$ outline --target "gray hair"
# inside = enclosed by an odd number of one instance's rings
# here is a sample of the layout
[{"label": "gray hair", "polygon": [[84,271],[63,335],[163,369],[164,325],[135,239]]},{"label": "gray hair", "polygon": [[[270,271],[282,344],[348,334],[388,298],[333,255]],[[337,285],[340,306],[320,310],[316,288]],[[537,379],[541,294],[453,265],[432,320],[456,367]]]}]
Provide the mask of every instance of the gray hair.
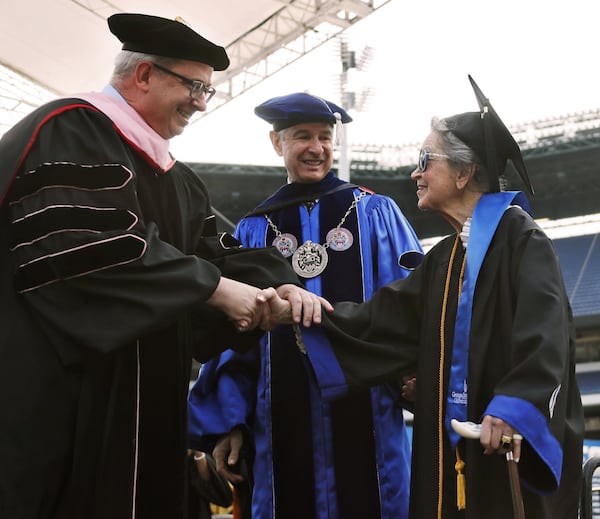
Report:
[{"label": "gray hair", "polygon": [[[463,169],[472,165],[475,165],[475,171],[474,180],[486,192],[490,192],[488,177],[488,171],[486,166],[473,150],[459,139],[449,128],[444,118],[433,117],[431,121],[431,129],[437,136],[444,153],[451,157],[447,160],[458,169]],[[501,192],[505,190],[507,183],[506,179],[503,174],[499,179],[500,187]]]},{"label": "gray hair", "polygon": [[132,74],[139,63],[144,62],[151,62],[169,68],[181,61],[175,58],[171,58],[136,52],[124,50],[117,54],[115,59],[113,72],[110,80],[110,84],[115,87],[121,82]]}]

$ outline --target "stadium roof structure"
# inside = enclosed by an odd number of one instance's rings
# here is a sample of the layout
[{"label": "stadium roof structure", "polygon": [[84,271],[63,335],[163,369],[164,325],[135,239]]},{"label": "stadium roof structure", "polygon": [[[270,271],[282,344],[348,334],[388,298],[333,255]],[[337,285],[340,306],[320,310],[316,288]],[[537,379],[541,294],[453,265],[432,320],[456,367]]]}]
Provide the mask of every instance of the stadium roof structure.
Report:
[{"label": "stadium roof structure", "polygon": [[[171,18],[180,17],[200,34],[226,48],[231,59],[231,65],[227,71],[215,73],[213,79],[218,92],[211,111],[229,101],[376,11],[390,0],[187,0],[22,0],[5,4],[0,22],[0,64],[7,68],[0,78],[4,83],[18,80],[20,74],[54,95],[65,95],[99,89],[108,82],[114,58],[121,44],[108,30],[106,19],[116,12],[143,13]],[[25,91],[21,100],[18,88],[0,89],[0,110],[26,110],[28,105],[35,106],[44,101],[44,92]]]}]

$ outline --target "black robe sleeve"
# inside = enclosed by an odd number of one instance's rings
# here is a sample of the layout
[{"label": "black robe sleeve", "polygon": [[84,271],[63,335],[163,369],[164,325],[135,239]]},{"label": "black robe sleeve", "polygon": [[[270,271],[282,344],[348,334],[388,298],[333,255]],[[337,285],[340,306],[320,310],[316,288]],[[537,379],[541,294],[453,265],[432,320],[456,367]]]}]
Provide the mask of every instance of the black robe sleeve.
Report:
[{"label": "black robe sleeve", "polygon": [[370,386],[397,379],[401,376],[415,371],[419,341],[421,307],[422,303],[420,289],[421,277],[418,269],[408,277],[394,282],[378,290],[371,299],[363,303],[344,302],[336,304],[334,313],[325,315],[322,327],[313,327],[303,330],[302,337],[313,368],[325,395],[330,391],[332,396],[340,394],[341,386]]},{"label": "black robe sleeve", "polygon": [[[14,128],[1,147],[16,146],[22,149],[22,156],[17,158],[15,175],[4,170],[2,178],[13,177],[4,203],[8,218],[15,286],[49,339],[61,349],[82,345],[95,350],[109,351],[167,325],[184,313],[202,304],[212,295],[222,274],[243,281],[256,281],[259,277],[253,273],[262,260],[249,251],[244,260],[226,258],[213,262],[197,255],[209,201],[202,182],[177,168],[163,173],[119,134],[109,119],[92,107],[81,104],[72,109],[62,102],[37,126],[39,119],[31,118]],[[265,278],[267,286],[280,280],[281,268]],[[284,282],[297,279],[286,266]],[[269,266],[265,265],[260,275],[270,271]]]},{"label": "black robe sleeve", "polygon": [[[236,238],[226,233],[200,237],[196,254],[206,259],[218,267],[223,276],[261,288],[277,287],[283,284],[301,285],[300,281],[288,263],[275,247],[257,248],[243,248]],[[230,322],[225,314],[206,304],[200,304],[192,310],[190,319],[192,334],[191,348],[195,359],[202,363],[221,352],[226,346],[236,351],[244,352],[255,346],[265,331],[258,329],[249,332],[239,333],[232,322]]]}]

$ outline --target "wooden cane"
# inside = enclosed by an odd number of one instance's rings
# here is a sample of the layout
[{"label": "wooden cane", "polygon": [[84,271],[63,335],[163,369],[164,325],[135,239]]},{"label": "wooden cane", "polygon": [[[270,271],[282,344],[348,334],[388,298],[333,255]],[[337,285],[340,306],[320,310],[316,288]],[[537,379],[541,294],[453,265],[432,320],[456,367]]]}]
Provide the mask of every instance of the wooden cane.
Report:
[{"label": "wooden cane", "polygon": [[[506,452],[506,456],[513,510],[514,519],[525,519],[525,515],[519,476],[518,469],[518,462],[514,460],[513,452],[510,450]],[[451,424],[455,432],[465,438],[474,439],[480,438],[481,424],[470,422],[462,422],[452,419]],[[523,438],[520,434],[515,433],[512,438],[522,440]],[[506,439],[511,441],[511,438]]]},{"label": "wooden cane", "polygon": [[513,514],[515,519],[525,519],[525,515],[518,470],[518,464],[514,459],[512,451],[507,451],[506,456],[510,486],[513,509]]}]

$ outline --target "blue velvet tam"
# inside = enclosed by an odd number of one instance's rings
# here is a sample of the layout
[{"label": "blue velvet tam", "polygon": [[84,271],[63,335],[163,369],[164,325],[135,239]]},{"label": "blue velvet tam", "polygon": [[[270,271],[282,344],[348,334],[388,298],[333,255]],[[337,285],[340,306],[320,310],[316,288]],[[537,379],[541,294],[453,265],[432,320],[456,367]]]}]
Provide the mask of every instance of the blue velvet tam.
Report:
[{"label": "blue velvet tam", "polygon": [[254,111],[257,116],[272,124],[275,132],[298,124],[312,122],[320,122],[327,123],[333,126],[337,123],[347,123],[353,120],[344,109],[333,103],[307,93],[294,93],[288,95],[276,97],[268,100],[256,107]]},{"label": "blue velvet tam", "polygon": [[159,56],[199,62],[210,66],[217,71],[225,70],[230,64],[229,58],[224,48],[211,42],[194,31],[180,17],[174,20],[150,15],[127,13],[119,13],[108,17],[108,24],[111,32],[123,43],[122,50],[130,51]]}]

